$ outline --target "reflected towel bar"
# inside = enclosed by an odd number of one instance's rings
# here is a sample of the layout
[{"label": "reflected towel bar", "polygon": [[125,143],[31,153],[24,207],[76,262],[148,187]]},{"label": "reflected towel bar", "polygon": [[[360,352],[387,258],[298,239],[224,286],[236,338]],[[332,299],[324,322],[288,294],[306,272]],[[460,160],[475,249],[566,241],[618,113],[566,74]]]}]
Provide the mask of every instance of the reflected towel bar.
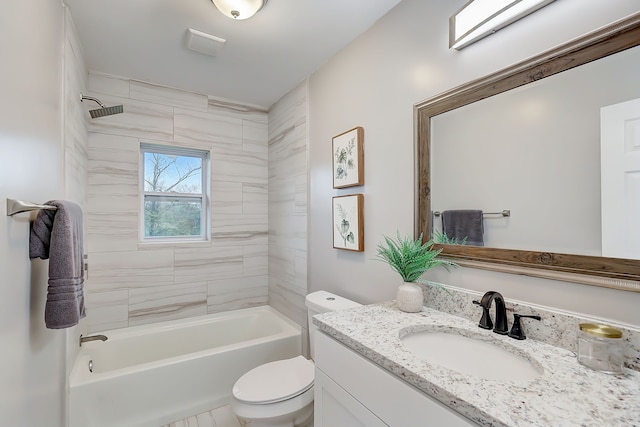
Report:
[{"label": "reflected towel bar", "polygon": [[12,216],[20,213],[33,211],[38,210],[54,210],[58,209],[54,206],[37,204],[7,198],[6,203],[6,208],[7,216]]},{"label": "reflected towel bar", "polygon": [[[512,215],[511,214],[510,210],[504,210],[500,212],[483,212],[483,216],[488,215],[500,215],[503,217],[509,217]],[[441,216],[442,212],[438,211],[434,211],[433,214],[435,217]]]}]

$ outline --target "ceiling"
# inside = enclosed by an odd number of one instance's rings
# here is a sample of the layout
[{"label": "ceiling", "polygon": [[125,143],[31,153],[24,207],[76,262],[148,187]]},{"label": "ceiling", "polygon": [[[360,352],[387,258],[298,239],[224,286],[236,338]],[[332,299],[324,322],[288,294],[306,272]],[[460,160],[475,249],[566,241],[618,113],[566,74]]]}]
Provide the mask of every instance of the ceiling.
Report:
[{"label": "ceiling", "polygon": [[[371,26],[402,0],[271,0],[251,19],[236,21],[226,17],[208,0],[64,0],[68,6],[83,46],[86,64],[89,70],[154,83],[264,107],[269,107]],[[189,27],[227,40],[224,47],[215,58],[186,49],[186,35]]]}]

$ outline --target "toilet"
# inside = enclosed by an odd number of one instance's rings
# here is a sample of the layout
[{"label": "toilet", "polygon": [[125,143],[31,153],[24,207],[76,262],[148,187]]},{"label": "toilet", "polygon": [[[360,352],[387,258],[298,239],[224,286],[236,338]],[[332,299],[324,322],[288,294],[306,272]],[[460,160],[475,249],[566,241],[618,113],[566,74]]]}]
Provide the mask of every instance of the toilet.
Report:
[{"label": "toilet", "polygon": [[[257,367],[244,374],[233,386],[231,408],[237,417],[244,421],[250,422],[250,427],[313,427],[313,405],[314,363],[301,355],[293,358],[267,363]],[[360,306],[358,303],[325,291],[317,291],[307,295],[305,303],[307,307],[311,358],[315,357],[313,338],[316,328],[312,322],[312,317],[317,314]]]}]

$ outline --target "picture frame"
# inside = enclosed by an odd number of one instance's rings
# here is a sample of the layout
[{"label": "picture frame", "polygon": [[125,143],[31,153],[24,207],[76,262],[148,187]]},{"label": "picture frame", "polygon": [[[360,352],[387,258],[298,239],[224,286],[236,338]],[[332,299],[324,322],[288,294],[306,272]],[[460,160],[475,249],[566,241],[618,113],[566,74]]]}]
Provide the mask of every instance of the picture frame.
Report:
[{"label": "picture frame", "polygon": [[364,132],[363,128],[358,126],[340,134],[332,138],[333,189],[364,185],[364,155],[363,146]]},{"label": "picture frame", "polygon": [[336,249],[348,250],[358,252],[364,252],[364,218],[363,214],[364,194],[351,194],[353,195],[335,196],[332,200],[332,208],[333,246]]}]

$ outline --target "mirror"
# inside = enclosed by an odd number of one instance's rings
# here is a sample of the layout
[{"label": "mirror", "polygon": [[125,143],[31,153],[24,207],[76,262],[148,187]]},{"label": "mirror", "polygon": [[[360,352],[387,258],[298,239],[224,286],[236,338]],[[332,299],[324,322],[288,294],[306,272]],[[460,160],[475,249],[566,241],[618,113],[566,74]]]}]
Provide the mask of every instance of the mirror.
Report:
[{"label": "mirror", "polygon": [[[487,122],[488,113],[505,98],[509,109],[529,107],[528,119],[536,115],[534,100],[541,91],[554,92],[553,85],[560,85],[566,98],[567,82],[593,79],[593,74],[604,72],[607,63],[620,68],[625,56],[637,64],[640,47],[629,50],[640,43],[640,13],[617,23],[501,71],[451,90],[415,106],[417,139],[417,201],[416,230],[427,238],[433,229],[439,232],[441,224],[437,211],[451,209],[488,208],[499,215],[485,215],[485,246],[439,245],[445,255],[464,265],[630,290],[640,291],[640,261],[636,259],[602,257],[602,242],[600,230],[600,174],[592,172],[600,169],[600,122],[580,126],[580,117],[555,141],[550,135],[562,129],[564,119],[556,120],[552,130],[542,127],[540,123],[551,124],[550,117],[558,116],[545,107],[546,117],[539,117],[525,129],[514,125],[505,129],[506,122]],[[587,158],[584,172],[554,162],[552,144],[564,143],[554,151],[569,155],[584,151],[587,138],[591,140],[593,152]],[[600,78],[600,84],[583,89],[577,88],[577,93],[600,92],[605,106],[634,97],[604,86]],[[486,164],[474,165],[473,160],[493,147],[500,151],[500,158],[489,173],[480,173]],[[504,157],[509,151],[534,159],[523,147],[539,152],[536,162],[520,162]],[[496,142],[496,129],[513,139],[526,140],[516,148]],[[538,177],[525,185],[512,183],[519,169]],[[585,191],[567,193],[581,185],[596,187],[586,198],[577,197]],[[566,217],[573,218],[570,229],[548,226]],[[572,146],[566,143],[578,129],[597,135],[579,134]],[[588,214],[576,219],[576,213],[568,211],[572,206]],[[637,89],[637,72],[626,73]],[[465,189],[464,179],[469,180],[469,176],[475,177],[466,185],[471,187],[482,181],[474,190]],[[511,210],[513,217],[501,216],[502,210]],[[510,111],[494,110],[504,119]],[[460,149],[472,155],[459,157]],[[560,228],[567,233],[554,238]],[[554,108],[575,111],[565,105]],[[445,155],[445,161],[432,162],[432,155],[440,161]],[[544,168],[532,168],[544,161]],[[542,225],[540,230],[534,229],[533,224]],[[455,198],[467,190],[467,196]],[[570,73],[582,73],[580,78]],[[523,193],[532,195],[528,200]],[[553,171],[564,174],[558,177]]]}]

